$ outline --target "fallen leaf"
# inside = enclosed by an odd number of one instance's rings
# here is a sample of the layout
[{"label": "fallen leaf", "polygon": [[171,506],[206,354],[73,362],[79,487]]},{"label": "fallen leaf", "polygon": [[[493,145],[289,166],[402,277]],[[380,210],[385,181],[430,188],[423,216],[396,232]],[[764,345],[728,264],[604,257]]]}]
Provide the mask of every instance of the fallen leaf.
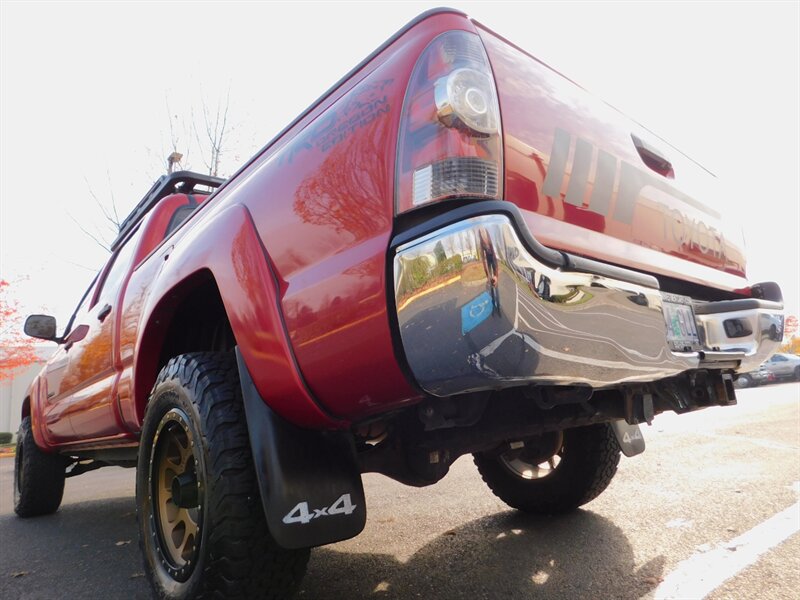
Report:
[{"label": "fallen leaf", "polygon": [[724,546],[727,550],[735,552],[741,544],[730,543]]},{"label": "fallen leaf", "polygon": [[30,573],[27,571],[20,571],[18,572],[14,572],[9,575],[13,578],[17,578],[22,577]]},{"label": "fallen leaf", "polygon": [[694,521],[681,518],[676,518],[666,523],[666,528],[691,528]]},{"label": "fallen leaf", "polygon": [[456,531],[452,529],[445,532],[444,531],[444,535],[453,536],[457,535]]},{"label": "fallen leaf", "polygon": [[131,543],[131,540],[123,540],[116,542],[115,546],[123,546]]},{"label": "fallen leaf", "polygon": [[663,582],[663,578],[661,577],[645,577],[644,579],[643,577],[643,582],[648,584],[649,585],[657,585],[662,582]]},{"label": "fallen leaf", "polygon": [[144,573],[139,572],[131,574],[129,578],[132,579],[144,577]]}]

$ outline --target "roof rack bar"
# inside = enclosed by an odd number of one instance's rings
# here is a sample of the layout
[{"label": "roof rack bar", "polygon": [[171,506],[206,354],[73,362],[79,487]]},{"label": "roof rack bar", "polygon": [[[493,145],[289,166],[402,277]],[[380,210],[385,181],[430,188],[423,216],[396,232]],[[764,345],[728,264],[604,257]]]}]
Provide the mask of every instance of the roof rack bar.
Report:
[{"label": "roof rack bar", "polygon": [[224,183],[225,179],[217,177],[186,171],[178,171],[170,174],[163,175],[159,178],[127,217],[121,223],[118,236],[111,245],[111,252],[115,251],[132,230],[153,207],[163,198],[174,193],[192,193],[196,185],[201,185],[216,189]]}]

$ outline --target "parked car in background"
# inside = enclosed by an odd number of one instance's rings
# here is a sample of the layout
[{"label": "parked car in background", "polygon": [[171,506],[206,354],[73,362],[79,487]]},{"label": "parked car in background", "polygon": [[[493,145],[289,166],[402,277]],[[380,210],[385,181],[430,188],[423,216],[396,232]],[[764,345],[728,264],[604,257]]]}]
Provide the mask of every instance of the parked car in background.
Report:
[{"label": "parked car in background", "polygon": [[762,368],[774,375],[775,379],[779,381],[792,380],[800,381],[800,356],[784,353],[779,353],[774,355],[762,365]]},{"label": "parked car in background", "polygon": [[762,366],[758,369],[751,372],[740,374],[735,383],[735,387],[740,388],[757,387],[755,386],[765,385],[776,381],[775,375]]}]

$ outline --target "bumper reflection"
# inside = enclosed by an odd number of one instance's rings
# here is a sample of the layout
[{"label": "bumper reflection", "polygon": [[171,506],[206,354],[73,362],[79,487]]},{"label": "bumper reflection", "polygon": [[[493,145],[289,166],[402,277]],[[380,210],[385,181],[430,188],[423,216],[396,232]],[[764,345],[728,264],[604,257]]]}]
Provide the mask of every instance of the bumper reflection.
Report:
[{"label": "bumper reflection", "polygon": [[441,396],[532,382],[559,384],[585,383],[598,388],[631,381],[650,381],[699,366],[699,353],[672,353],[667,343],[660,291],[592,274],[559,271],[536,259],[522,243],[507,216],[491,215],[467,219],[400,247],[394,259],[395,290],[400,334],[408,363],[419,384],[430,394]]}]

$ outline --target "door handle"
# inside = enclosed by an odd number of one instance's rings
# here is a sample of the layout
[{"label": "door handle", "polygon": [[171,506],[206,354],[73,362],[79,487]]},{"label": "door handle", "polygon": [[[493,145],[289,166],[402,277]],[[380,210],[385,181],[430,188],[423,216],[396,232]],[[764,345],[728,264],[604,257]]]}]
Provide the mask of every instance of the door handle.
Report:
[{"label": "door handle", "polygon": [[631,134],[632,140],[642,160],[649,168],[665,177],[674,178],[674,171],[671,162],[665,157],[661,151],[633,134]]},{"label": "door handle", "polygon": [[111,312],[112,308],[110,304],[107,304],[102,307],[98,313],[97,317],[99,321],[103,322],[106,318]]}]

